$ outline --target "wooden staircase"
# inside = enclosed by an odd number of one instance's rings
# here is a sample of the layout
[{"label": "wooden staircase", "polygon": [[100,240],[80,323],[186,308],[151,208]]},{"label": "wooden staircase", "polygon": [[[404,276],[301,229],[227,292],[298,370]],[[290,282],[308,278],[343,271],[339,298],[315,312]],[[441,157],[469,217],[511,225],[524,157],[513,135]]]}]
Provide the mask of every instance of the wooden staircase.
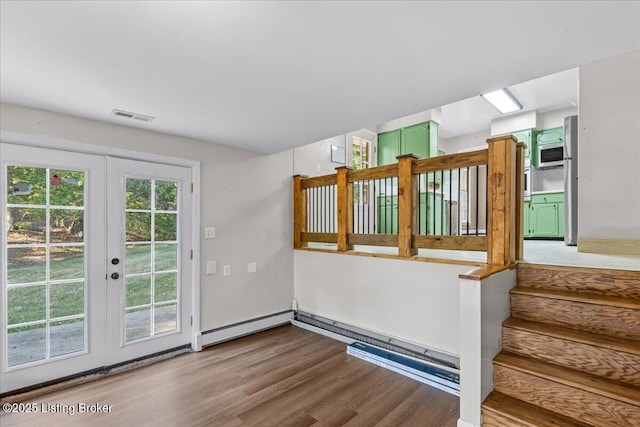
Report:
[{"label": "wooden staircase", "polygon": [[562,427],[575,426],[640,427],[640,272],[527,264],[518,264],[517,286],[511,290],[511,317],[502,324],[502,351],[493,360],[494,390],[482,404],[482,425],[488,427],[525,426]]}]

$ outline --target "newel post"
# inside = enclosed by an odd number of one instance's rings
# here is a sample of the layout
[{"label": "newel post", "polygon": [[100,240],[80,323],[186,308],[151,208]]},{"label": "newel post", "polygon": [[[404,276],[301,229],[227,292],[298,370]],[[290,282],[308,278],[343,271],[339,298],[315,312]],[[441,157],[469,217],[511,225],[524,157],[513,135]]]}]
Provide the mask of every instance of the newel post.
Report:
[{"label": "newel post", "polygon": [[416,233],[418,220],[417,217],[417,202],[418,198],[417,191],[416,179],[413,174],[413,162],[419,158],[413,154],[407,154],[397,157],[398,161],[398,256],[407,258],[416,255],[418,251],[412,244],[412,237]]},{"label": "newel post", "polygon": [[308,244],[302,241],[302,235],[307,229],[306,191],[302,187],[302,180],[309,177],[304,175],[295,175],[293,178],[293,210],[294,228],[293,232],[294,236],[294,249],[298,249],[306,246]]},{"label": "newel post", "polygon": [[488,191],[487,198],[488,208],[487,229],[488,249],[487,260],[488,264],[508,265],[515,261],[516,249],[516,141],[511,135],[507,135],[488,139]]},{"label": "newel post", "polygon": [[515,206],[516,212],[515,241],[515,259],[518,260],[524,259],[524,249],[523,245],[524,237],[524,180],[525,154],[526,144],[519,142],[518,141],[516,151],[516,175]]},{"label": "newel post", "polygon": [[353,169],[348,166],[337,167],[337,211],[338,217],[337,240],[337,252],[346,252],[354,247],[348,244],[348,235],[352,232],[353,222],[352,218],[353,214],[353,204],[352,185],[349,185],[348,178],[349,171]]}]

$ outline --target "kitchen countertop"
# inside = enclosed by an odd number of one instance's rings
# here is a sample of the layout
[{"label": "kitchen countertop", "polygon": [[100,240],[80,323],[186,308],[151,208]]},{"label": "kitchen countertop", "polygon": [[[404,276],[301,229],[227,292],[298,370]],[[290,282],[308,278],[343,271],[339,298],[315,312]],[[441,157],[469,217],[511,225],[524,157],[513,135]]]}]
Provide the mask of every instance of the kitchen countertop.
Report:
[{"label": "kitchen countertop", "polygon": [[531,195],[551,194],[556,193],[564,193],[564,189],[559,189],[561,190],[555,190],[539,191],[535,191],[531,192]]}]

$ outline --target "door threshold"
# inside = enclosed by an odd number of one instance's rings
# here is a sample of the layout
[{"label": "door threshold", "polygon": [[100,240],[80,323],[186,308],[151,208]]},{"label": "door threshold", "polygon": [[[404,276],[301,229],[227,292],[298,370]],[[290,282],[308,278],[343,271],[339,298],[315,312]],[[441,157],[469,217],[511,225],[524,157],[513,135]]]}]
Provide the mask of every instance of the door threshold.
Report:
[{"label": "door threshold", "polygon": [[0,394],[0,404],[9,403],[17,403],[22,402],[53,392],[62,390],[111,376],[173,358],[185,353],[192,352],[190,343],[185,345],[117,364],[99,368],[50,381]]}]

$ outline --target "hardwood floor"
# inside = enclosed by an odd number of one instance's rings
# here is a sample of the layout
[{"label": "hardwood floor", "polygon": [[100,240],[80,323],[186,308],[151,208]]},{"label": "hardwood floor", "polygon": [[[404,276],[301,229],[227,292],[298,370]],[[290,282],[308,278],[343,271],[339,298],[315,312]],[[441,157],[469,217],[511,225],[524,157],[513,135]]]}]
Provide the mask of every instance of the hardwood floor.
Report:
[{"label": "hardwood floor", "polygon": [[[38,413],[0,414],[1,426],[126,426],[140,425],[175,426],[373,426],[403,426],[440,427],[455,426],[459,415],[459,398],[346,354],[346,344],[291,326],[285,326],[209,348],[203,352],[185,354],[170,360],[42,396],[29,401],[37,404]],[[79,413],[82,404],[111,406],[109,413]],[[52,409],[58,409],[65,412],[52,413]],[[69,416],[70,408],[76,413]]]}]

